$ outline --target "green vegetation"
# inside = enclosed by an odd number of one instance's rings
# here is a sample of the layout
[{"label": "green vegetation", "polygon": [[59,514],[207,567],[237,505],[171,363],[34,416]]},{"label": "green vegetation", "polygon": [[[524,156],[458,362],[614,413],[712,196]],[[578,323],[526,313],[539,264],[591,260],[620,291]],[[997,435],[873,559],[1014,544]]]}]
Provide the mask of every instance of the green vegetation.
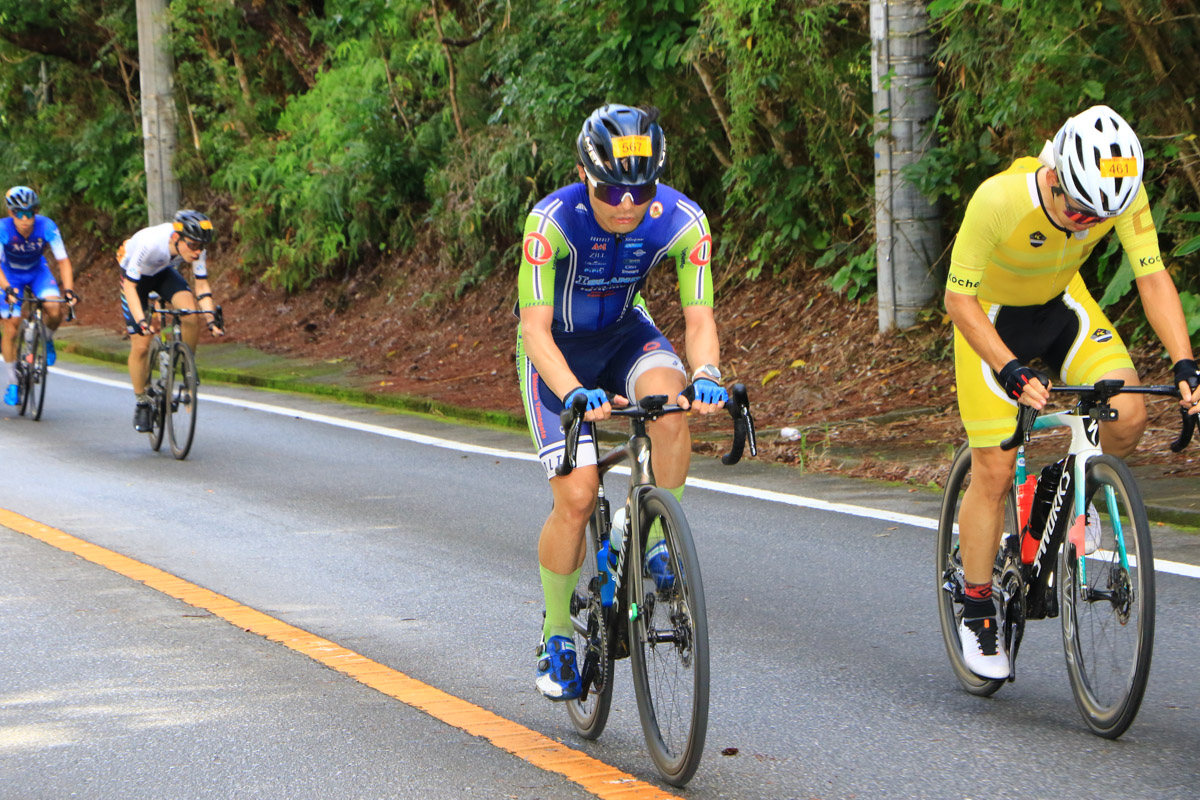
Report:
[{"label": "green vegetation", "polygon": [[[706,207],[718,232],[718,259],[733,277],[785,280],[799,270],[818,269],[851,298],[870,298],[874,276],[869,11],[867,0],[481,0],[173,0],[170,7],[179,117],[178,169],[188,203],[213,211],[223,231],[232,231],[245,269],[291,291],[370,267],[398,251],[436,252],[450,291],[463,292],[499,271],[510,281],[523,217],[534,201],[571,178],[574,134],[586,113],[602,102],[653,103],[662,109],[670,147],[669,181]],[[932,121],[937,143],[909,176],[945,209],[947,241],[958,225],[965,199],[983,179],[1017,156],[1035,153],[1066,116],[1094,102],[1108,103],[1131,119],[1144,140],[1164,248],[1186,267],[1200,253],[1200,146],[1196,141],[1200,16],[1165,1],[934,0],[929,5],[937,51],[940,114]],[[0,182],[29,182],[44,195],[46,209],[115,242],[145,219],[134,4],[115,0],[0,0]],[[1110,247],[1089,265],[1107,303],[1124,315],[1132,287],[1118,247]],[[1176,269],[1194,329],[1200,326],[1197,269]]]}]

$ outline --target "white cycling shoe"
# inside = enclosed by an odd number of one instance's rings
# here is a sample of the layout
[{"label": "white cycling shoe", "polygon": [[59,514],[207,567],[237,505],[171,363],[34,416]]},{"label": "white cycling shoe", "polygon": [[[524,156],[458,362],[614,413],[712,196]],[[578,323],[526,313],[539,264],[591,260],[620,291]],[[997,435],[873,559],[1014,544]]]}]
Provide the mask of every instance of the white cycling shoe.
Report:
[{"label": "white cycling shoe", "polygon": [[989,679],[998,680],[1009,678],[1009,660],[999,633],[997,618],[993,616],[977,619],[962,619],[959,624],[958,631],[964,659],[967,667],[978,676]]}]

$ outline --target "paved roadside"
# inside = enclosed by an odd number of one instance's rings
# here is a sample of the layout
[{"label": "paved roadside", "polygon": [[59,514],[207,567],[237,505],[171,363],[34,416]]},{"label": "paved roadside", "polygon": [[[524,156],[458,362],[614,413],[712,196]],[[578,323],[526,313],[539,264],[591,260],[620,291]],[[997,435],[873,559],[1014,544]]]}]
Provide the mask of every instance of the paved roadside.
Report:
[{"label": "paved roadside", "polygon": [[[524,431],[524,421],[509,414],[450,406],[424,398],[380,392],[378,388],[384,377],[357,373],[349,362],[274,356],[235,342],[203,342],[198,362],[202,380],[306,393],[327,397],[334,396],[356,402],[425,413],[472,422],[482,422],[512,430]],[[1150,518],[1155,522],[1200,529],[1200,491],[1195,478],[1166,476],[1161,466],[1134,467]],[[61,328],[57,336],[59,352],[124,365],[128,351],[128,341],[116,332],[93,326],[68,325]],[[928,460],[929,452],[911,453],[901,451],[868,453],[848,448],[832,448],[822,455],[835,463],[850,465],[867,458],[909,463],[917,459]],[[765,437],[774,432],[765,424],[761,434]],[[1192,443],[1191,448],[1200,448],[1200,443]]]}]

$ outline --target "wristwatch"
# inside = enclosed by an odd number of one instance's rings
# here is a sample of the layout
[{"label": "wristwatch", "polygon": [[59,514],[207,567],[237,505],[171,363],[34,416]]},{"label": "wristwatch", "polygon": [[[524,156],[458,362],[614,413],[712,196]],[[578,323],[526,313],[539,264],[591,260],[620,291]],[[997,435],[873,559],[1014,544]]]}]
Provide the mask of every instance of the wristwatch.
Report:
[{"label": "wristwatch", "polygon": [[722,384],[722,373],[714,364],[704,364],[695,370],[692,377],[692,382],[695,382],[699,377],[703,376],[710,379],[718,384]]}]

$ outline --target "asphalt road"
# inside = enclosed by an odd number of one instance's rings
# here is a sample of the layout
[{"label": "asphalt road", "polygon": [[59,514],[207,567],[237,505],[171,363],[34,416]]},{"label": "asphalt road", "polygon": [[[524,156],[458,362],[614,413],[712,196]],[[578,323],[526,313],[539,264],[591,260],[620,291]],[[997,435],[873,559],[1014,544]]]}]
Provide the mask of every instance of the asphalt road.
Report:
[{"label": "asphalt road", "polygon": [[[617,665],[618,690],[608,728],[596,743],[577,739],[563,710],[540,698],[531,684],[542,609],[534,546],[550,497],[525,437],[270,393],[204,385],[194,452],[184,463],[150,451],[146,437],[131,431],[132,397],[116,369],[72,364],[50,380],[44,419],[38,424],[0,411],[0,459],[6,466],[0,506],[209,589],[486,709],[654,785],[657,777],[643,746],[626,663]],[[1156,647],[1150,686],[1135,726],[1117,743],[1091,736],[1076,711],[1064,668],[1057,620],[1031,624],[1022,648],[1019,679],[986,701],[961,692],[947,667],[933,603],[933,531],[914,518],[811,508],[797,496],[931,519],[939,499],[932,493],[822,477],[750,462],[731,469],[704,461],[693,474],[720,487],[690,487],[684,499],[704,570],[712,643],[712,709],[705,758],[684,796],[700,798],[1175,798],[1200,796],[1200,580],[1160,573]],[[570,798],[591,796],[580,787],[295,652],[112,571],[0,527],[0,798],[15,798]],[[1156,527],[1156,546],[1179,559],[1196,550],[1194,536]],[[217,402],[218,397],[293,409],[291,415]],[[463,450],[455,442],[494,448],[495,452]],[[406,431],[446,442],[409,441]]]}]

